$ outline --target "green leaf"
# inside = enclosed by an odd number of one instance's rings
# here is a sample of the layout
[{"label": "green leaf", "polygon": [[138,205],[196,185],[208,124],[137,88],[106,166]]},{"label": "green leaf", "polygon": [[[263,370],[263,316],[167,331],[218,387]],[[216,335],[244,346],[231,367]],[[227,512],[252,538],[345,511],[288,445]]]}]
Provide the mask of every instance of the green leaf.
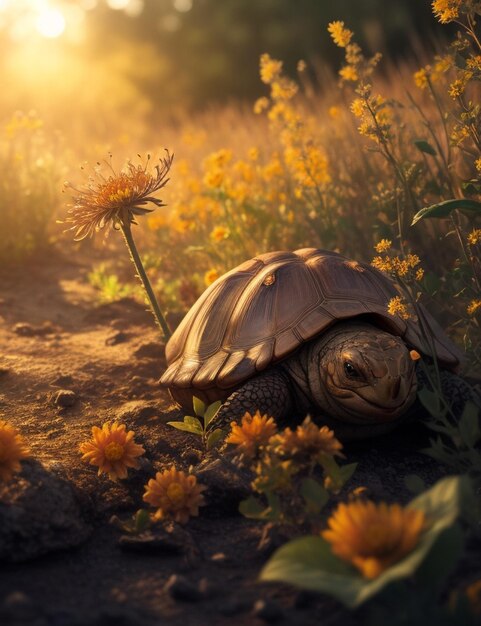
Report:
[{"label": "green leaf", "polygon": [[334,555],[328,543],[322,537],[306,537],[289,542],[277,550],[261,572],[261,581],[282,581],[308,590],[327,593],[333,596],[350,608],[355,608],[378,593],[389,584],[411,576],[415,573],[436,544],[442,533],[452,526],[460,510],[463,479],[458,477],[450,477],[439,481],[436,485],[413,500],[408,507],[423,510],[428,524],[417,545],[405,558],[387,569],[376,578],[371,580],[363,578],[358,571]]},{"label": "green leaf", "polygon": [[410,492],[414,494],[418,494],[425,490],[426,486],[423,480],[418,476],[414,474],[411,474],[404,477],[404,482],[406,487]]},{"label": "green leaf", "polygon": [[210,423],[216,416],[219,410],[222,405],[222,401],[216,401],[208,406],[204,414],[204,427],[207,428]]},{"label": "green leaf", "polygon": [[212,449],[223,437],[225,434],[223,430],[219,428],[218,428],[209,434],[206,445],[208,450]]},{"label": "green leaf", "polygon": [[150,513],[145,509],[139,509],[135,515],[135,520],[134,524],[135,532],[141,533],[149,527],[151,523]]},{"label": "green leaf", "polygon": [[193,405],[194,413],[199,416],[203,418],[206,408],[206,406],[204,402],[200,399],[194,396],[193,399]]},{"label": "green leaf", "polygon": [[249,496],[248,498],[242,501],[239,505],[239,512],[246,517],[252,519],[262,519],[263,515],[266,510],[265,505],[258,499],[254,496]]},{"label": "green leaf", "polygon": [[177,421],[173,421],[171,422],[167,422],[167,424],[179,430],[192,433],[198,435],[202,435],[202,429],[199,430],[198,428],[191,424],[184,422]]},{"label": "green leaf", "polygon": [[321,510],[329,500],[329,494],[325,488],[320,483],[310,477],[303,479],[301,485],[300,492],[306,503],[310,512],[320,512]]},{"label": "green leaf", "polygon": [[425,140],[416,140],[412,143],[422,152],[433,156],[436,156],[437,153],[435,149]]},{"label": "green leaf", "polygon": [[456,524],[451,527],[443,531],[437,539],[432,549],[415,574],[415,579],[423,589],[430,588],[439,590],[445,579],[454,568],[459,557],[463,546],[463,535],[459,526]]},{"label": "green leaf", "polygon": [[474,447],[479,440],[481,433],[480,434],[479,416],[479,412],[476,406],[472,402],[468,402],[465,406],[458,424],[459,432],[464,443],[469,447]]},{"label": "green leaf", "polygon": [[433,417],[441,418],[445,416],[446,410],[442,408],[442,405],[439,394],[435,392],[430,390],[426,387],[422,387],[424,388],[419,389],[417,393],[419,399],[424,408],[428,411],[429,414]]},{"label": "green leaf", "polygon": [[184,419],[184,423],[187,424],[193,428],[197,430],[195,431],[200,433],[198,434],[203,434],[203,429],[201,421],[196,417],[190,416],[185,416]]},{"label": "green leaf", "polygon": [[349,464],[341,466],[340,465],[339,472],[342,483],[344,484],[351,478],[354,473],[356,469],[358,464],[356,463],[351,463],[353,464]]},{"label": "green leaf", "polygon": [[446,218],[454,210],[458,209],[469,214],[481,214],[481,203],[470,199],[452,199],[426,207],[417,212],[412,221],[411,226],[415,225],[419,220],[427,218]]}]

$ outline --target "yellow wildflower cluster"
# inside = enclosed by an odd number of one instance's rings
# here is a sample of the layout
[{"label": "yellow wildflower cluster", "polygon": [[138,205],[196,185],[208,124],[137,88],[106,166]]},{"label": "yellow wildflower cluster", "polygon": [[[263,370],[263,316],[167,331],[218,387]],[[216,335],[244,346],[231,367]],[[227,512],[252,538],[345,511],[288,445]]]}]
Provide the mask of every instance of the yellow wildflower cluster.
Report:
[{"label": "yellow wildflower cluster", "polygon": [[413,280],[421,281],[424,275],[424,270],[419,267],[420,261],[419,257],[414,254],[408,254],[403,258],[396,256],[387,255],[374,257],[371,263],[375,268],[389,274],[394,278],[402,278],[406,280]]},{"label": "yellow wildflower cluster", "polygon": [[457,19],[460,17],[460,12],[465,0],[433,0],[432,4],[432,8],[435,15],[441,23],[445,24]]},{"label": "yellow wildflower cluster", "polygon": [[282,70],[283,62],[272,58],[269,54],[266,53],[261,55],[260,62],[260,75],[262,82],[269,85],[280,76]]},{"label": "yellow wildflower cluster", "polygon": [[405,320],[413,318],[409,311],[406,303],[400,296],[396,296],[391,298],[388,304],[387,309],[388,313],[393,316],[397,316]]},{"label": "yellow wildflower cluster", "polygon": [[432,84],[438,82],[449,70],[453,65],[452,57],[448,55],[437,56],[434,65],[429,64],[415,72],[413,76],[416,86],[424,90],[430,83]]},{"label": "yellow wildflower cluster", "polygon": [[37,131],[43,127],[43,122],[34,112],[27,114],[20,111],[14,114],[9,121],[5,124],[4,129],[6,136],[11,139],[15,137],[18,134],[25,132]]},{"label": "yellow wildflower cluster", "polygon": [[468,315],[473,316],[478,315],[481,311],[481,299],[473,299],[469,304],[467,308],[467,311]]},{"label": "yellow wildflower cluster", "polygon": [[350,42],[353,36],[353,32],[346,28],[343,21],[335,21],[328,24],[328,30],[335,44],[339,47],[345,48]]},{"label": "yellow wildflower cluster", "polygon": [[481,229],[475,228],[468,234],[467,238],[467,242],[470,246],[474,246],[481,243]]}]

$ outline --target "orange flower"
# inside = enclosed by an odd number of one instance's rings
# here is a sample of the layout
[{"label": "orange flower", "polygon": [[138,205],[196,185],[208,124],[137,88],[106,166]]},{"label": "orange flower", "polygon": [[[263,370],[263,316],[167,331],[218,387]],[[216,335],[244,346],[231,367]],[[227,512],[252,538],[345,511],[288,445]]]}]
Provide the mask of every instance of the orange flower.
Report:
[{"label": "orange flower", "polygon": [[389,505],[385,503],[376,504],[371,501],[356,500],[347,504],[340,504],[328,520],[328,528],[321,533],[322,537],[331,544],[332,552],[357,567],[365,578],[374,579],[392,565],[400,561],[415,548],[418,542],[420,534],[425,524],[425,516],[423,512],[412,508],[404,508],[397,504]]},{"label": "orange flower", "polygon": [[0,481],[6,482],[10,480],[14,473],[21,470],[20,460],[29,456],[29,451],[22,437],[17,429],[5,421],[0,420]]},{"label": "orange flower", "polygon": [[134,442],[134,431],[126,431],[126,425],[115,423],[111,425],[105,422],[101,428],[94,426],[92,430],[92,440],[81,444],[79,449],[83,454],[82,459],[98,467],[98,475],[108,473],[110,479],[114,480],[126,478],[128,468],[138,468],[137,458],[145,452],[144,448]]},{"label": "orange flower", "polygon": [[154,507],[159,507],[154,517],[161,519],[168,517],[179,523],[185,524],[191,516],[198,516],[200,506],[206,504],[202,492],[207,488],[197,483],[196,477],[178,470],[174,466],[169,470],[157,473],[155,479],[150,479],[145,488],[143,500]]},{"label": "orange flower", "polygon": [[277,429],[274,419],[265,415],[261,415],[258,410],[253,416],[250,413],[246,412],[242,419],[241,426],[235,422],[231,422],[231,432],[225,442],[237,445],[239,449],[246,457],[253,458],[256,454],[260,446],[266,445],[271,437],[276,433]]},{"label": "orange flower", "polygon": [[275,442],[276,447],[279,453],[292,457],[296,456],[313,459],[318,457],[323,454],[333,456],[337,455],[342,456],[340,452],[342,445],[335,437],[335,433],[326,426],[319,427],[312,422],[309,416],[293,431],[289,428],[284,429],[282,433],[276,437]]},{"label": "orange flower", "polygon": [[107,179],[98,172],[96,181],[94,177],[84,189],[76,189],[67,183],[66,187],[71,187],[77,194],[74,198],[74,203],[69,212],[69,216],[66,221],[72,224],[71,230],[75,230],[75,240],[80,240],[92,235],[100,229],[109,224],[115,226],[121,222],[128,224],[135,223],[135,216],[145,214],[152,211],[144,206],[150,203],[158,207],[164,206],[161,200],[151,196],[167,184],[168,180],[167,176],[174,158],[167,152],[166,158],[160,159],[160,164],[155,166],[155,175],[148,170],[149,159],[145,166],[128,163],[126,170],[117,174],[109,164],[112,173]]}]

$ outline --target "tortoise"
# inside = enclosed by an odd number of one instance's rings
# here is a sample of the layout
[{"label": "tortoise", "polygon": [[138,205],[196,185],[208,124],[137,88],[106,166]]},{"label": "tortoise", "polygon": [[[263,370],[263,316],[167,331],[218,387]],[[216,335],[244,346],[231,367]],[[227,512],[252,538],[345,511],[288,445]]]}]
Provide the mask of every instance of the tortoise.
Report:
[{"label": "tortoise", "polygon": [[349,259],[339,253],[305,247],[293,252],[280,251],[258,255],[221,276],[203,293],[184,318],[166,346],[167,368],[160,381],[184,410],[191,411],[194,395],[210,403],[220,399],[223,403],[216,420],[221,427],[240,420],[246,411],[266,413],[274,417],[279,425],[287,425],[307,415],[335,429],[337,434],[348,439],[362,438],[386,432],[411,414],[418,384],[424,384],[422,374],[412,357],[413,351],[436,358],[442,371],[443,390],[462,407],[467,399],[474,399],[474,390],[456,374],[463,356],[425,308],[423,316],[432,333],[435,354],[429,354],[418,322],[389,314],[387,308],[388,301],[400,293],[386,275],[369,265]]}]

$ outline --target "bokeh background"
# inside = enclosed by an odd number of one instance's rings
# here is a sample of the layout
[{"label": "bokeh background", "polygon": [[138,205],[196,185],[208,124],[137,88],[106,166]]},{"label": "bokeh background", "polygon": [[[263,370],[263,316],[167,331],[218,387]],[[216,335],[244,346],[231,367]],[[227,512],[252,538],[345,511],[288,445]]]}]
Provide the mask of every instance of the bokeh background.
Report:
[{"label": "bokeh background", "polygon": [[309,61],[312,68],[338,63],[341,55],[331,43],[326,28],[328,22],[341,18],[356,32],[357,40],[369,50],[384,52],[394,60],[419,54],[420,43],[429,49],[447,31],[433,19],[429,1],[404,0],[386,5],[384,0],[341,0],[322,2],[313,0],[149,0],[0,0],[0,77],[3,85],[0,114],[7,117],[14,108],[34,109],[45,122],[55,121],[57,128],[69,131],[88,122],[89,131],[111,137],[112,125],[118,131],[118,121],[112,122],[112,114],[126,116],[131,127],[140,116],[157,122],[234,99],[249,102],[258,97],[261,87],[257,71],[259,56],[264,52],[284,60],[286,71],[293,73],[298,59]]}]

